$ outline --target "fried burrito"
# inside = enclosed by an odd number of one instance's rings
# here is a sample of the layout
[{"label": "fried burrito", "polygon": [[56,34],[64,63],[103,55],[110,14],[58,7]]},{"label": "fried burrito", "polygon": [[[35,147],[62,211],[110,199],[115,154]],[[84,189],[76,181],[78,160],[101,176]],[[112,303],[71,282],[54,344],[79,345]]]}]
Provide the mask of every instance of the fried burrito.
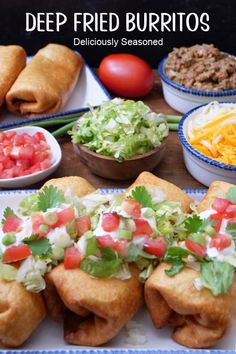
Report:
[{"label": "fried burrito", "polygon": [[37,53],[22,72],[6,96],[6,102],[9,110],[27,117],[36,117],[59,112],[70,96],[78,80],[83,64],[83,60],[81,56],[65,46],[56,44],[48,44],[48,45],[37,52]]},{"label": "fried burrito", "polygon": [[193,199],[175,185],[156,176],[149,172],[145,172],[147,171],[141,173],[135,181],[128,189],[129,192],[138,186],[145,186],[151,194],[153,198],[154,202],[171,201],[180,203],[181,207],[184,212],[188,212],[191,210],[190,207],[193,202]]},{"label": "fried burrito", "polygon": [[[132,275],[130,279],[124,280],[114,278],[94,278],[82,270],[78,269],[65,270],[63,263],[52,270],[47,276],[47,288],[45,292],[45,297],[48,307],[48,312],[51,317],[57,320],[64,315],[64,335],[65,341],[71,344],[90,346],[99,346],[111,340],[134,315],[139,309],[143,302],[143,287],[138,278],[139,270],[135,267],[130,267]],[[60,299],[63,304],[59,302],[55,302],[55,291],[51,287],[54,286]],[[51,294],[54,299],[54,303],[46,300],[51,298]]]},{"label": "fried burrito", "polygon": [[225,334],[235,311],[236,300],[235,296],[236,288],[235,265],[236,265],[235,246],[232,235],[235,230],[235,224],[229,218],[236,205],[236,187],[224,182],[214,182],[210,187],[207,194],[199,204],[197,209],[200,214],[187,217],[185,224],[186,237],[181,236],[181,241],[176,240],[175,245],[168,250],[165,256],[166,261],[157,266],[145,285],[145,301],[155,327],[160,328],[169,325],[174,327],[172,338],[180,344],[192,348],[207,348],[216,344]]},{"label": "fried burrito", "polygon": [[8,92],[20,73],[24,68],[26,64],[26,55],[25,51],[22,47],[15,45],[11,45],[7,46],[0,46],[0,106],[2,106],[5,101],[5,97]]},{"label": "fried burrito", "polygon": [[[51,272],[46,275],[46,281],[47,285],[44,292],[44,296],[49,314],[55,321],[64,318],[64,335],[66,342],[71,344],[95,346],[105,343],[114,337],[120,330],[133,316],[141,306],[143,302],[143,287],[138,278],[139,271],[135,266],[131,267],[131,272],[132,276],[127,280],[122,280],[114,278],[105,278],[103,279],[91,277],[88,273],[80,269],[65,269],[63,263],[54,268]],[[86,180],[78,177],[66,177],[48,181],[43,187],[51,185],[55,186],[65,193],[69,188],[76,197],[80,198],[96,191]]]},{"label": "fried burrito", "polygon": [[37,293],[32,293],[28,291],[20,284],[15,281],[9,282],[0,279],[0,345],[8,347],[19,347],[28,339],[44,318],[46,314],[44,303],[41,294]]}]

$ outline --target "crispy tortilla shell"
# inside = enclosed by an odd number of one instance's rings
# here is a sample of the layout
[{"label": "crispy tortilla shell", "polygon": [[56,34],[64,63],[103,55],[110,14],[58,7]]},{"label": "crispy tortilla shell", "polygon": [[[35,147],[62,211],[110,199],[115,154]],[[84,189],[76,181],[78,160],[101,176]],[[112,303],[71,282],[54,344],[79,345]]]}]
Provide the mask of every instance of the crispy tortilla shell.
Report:
[{"label": "crispy tortilla shell", "polygon": [[21,346],[30,336],[44,318],[46,314],[45,308],[41,294],[32,293],[27,291],[22,285],[14,281],[12,282],[7,282],[0,279],[0,343],[2,346],[13,347]]},{"label": "crispy tortilla shell", "polygon": [[0,46],[0,106],[2,106],[5,101],[6,94],[8,92],[20,73],[24,68],[26,64],[26,54],[25,50],[21,47],[16,45],[11,45],[7,46]]},{"label": "crispy tortilla shell", "polygon": [[134,182],[128,189],[129,190],[130,190],[134,188],[139,185],[143,185],[147,187],[153,188],[159,188],[165,199],[173,201],[180,202],[182,207],[183,211],[186,212],[190,211],[190,206],[193,201],[193,199],[191,198],[184,192],[179,188],[173,184],[158,177],[149,172],[142,172]]},{"label": "crispy tortilla shell", "polygon": [[65,46],[57,44],[48,44],[47,46],[39,50],[20,75],[6,96],[6,102],[9,110],[27,117],[36,117],[55,113],[60,111],[70,96],[76,84],[83,65],[83,61],[80,55]]},{"label": "crispy tortilla shell", "polygon": [[[132,276],[129,280],[121,280],[114,278],[108,278],[104,279],[94,278],[80,269],[65,270],[63,263],[52,270],[47,276],[47,283],[53,284],[60,299],[50,307],[50,293],[48,288],[44,295],[48,308],[49,315],[56,320],[61,316],[65,316],[64,327],[64,333],[65,341],[71,344],[91,346],[96,346],[104,344],[115,336],[127,322],[131,319],[141,306],[143,302],[143,285],[139,282],[138,277],[139,271],[134,267],[130,267]],[[63,309],[61,302],[64,304],[65,308]],[[56,297],[52,294],[54,301]]]},{"label": "crispy tortilla shell", "polygon": [[220,296],[214,296],[209,290],[205,288],[197,290],[194,285],[194,280],[199,277],[199,273],[194,270],[189,268],[185,268],[179,273],[173,277],[166,276],[165,270],[170,268],[170,265],[162,263],[154,271],[145,284],[145,301],[155,327],[160,328],[169,325],[174,326],[173,339],[182,345],[192,348],[207,348],[212,346],[222,338],[230,324],[235,300],[236,282],[236,278],[228,293]]}]

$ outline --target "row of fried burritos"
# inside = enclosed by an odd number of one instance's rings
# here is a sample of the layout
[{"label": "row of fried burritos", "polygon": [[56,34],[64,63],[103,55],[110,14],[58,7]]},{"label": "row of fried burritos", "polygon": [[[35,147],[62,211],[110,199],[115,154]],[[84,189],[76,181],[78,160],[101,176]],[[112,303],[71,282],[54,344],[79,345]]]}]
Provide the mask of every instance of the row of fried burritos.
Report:
[{"label": "row of fried burritos", "polygon": [[[185,267],[177,274],[171,277],[166,274],[170,269],[169,263],[157,257],[154,261],[155,266],[144,286],[140,281],[138,263],[132,262],[129,266],[129,275],[125,280],[114,276],[100,277],[91,276],[88,269],[84,266],[76,269],[70,269],[60,262],[56,263],[50,267],[50,271],[45,274],[46,286],[42,292],[37,293],[28,291],[24,286],[16,281],[1,280],[0,290],[1,294],[0,335],[1,344],[5,346],[17,347],[26,341],[45,316],[46,312],[55,320],[64,319],[64,335],[65,341],[71,344],[94,346],[102,345],[112,339],[143,305],[144,299],[154,324],[158,328],[170,325],[174,327],[173,339],[183,345],[193,348],[206,348],[214,345],[225,333],[230,323],[235,300],[236,281],[232,279],[232,283],[224,294],[215,295],[205,287],[198,289],[194,285],[194,281],[199,278],[199,271],[191,267]],[[164,203],[177,203],[181,209],[183,213],[190,213],[193,200],[177,187],[144,171],[122,197],[121,203],[130,199],[130,195],[138,199],[145,189],[153,192],[160,206]],[[95,193],[98,198],[94,188],[85,180],[79,177],[66,177],[48,181],[43,187],[43,192],[52,185],[65,195],[69,194],[79,202]],[[206,196],[198,206],[198,212],[203,212],[211,208],[212,203],[217,196],[223,198],[233,186],[222,182],[215,182],[210,188]],[[141,208],[151,225],[152,216],[146,216],[150,208]],[[99,237],[100,223],[96,220],[97,225],[93,232]],[[97,251],[84,260],[93,262]],[[104,217],[104,204],[98,215]],[[76,247],[81,250],[81,236]],[[128,205],[138,205],[132,199]],[[123,209],[119,214],[126,216]],[[138,216],[134,221],[141,220]],[[120,210],[120,205],[114,210]],[[31,204],[31,210],[35,207]]]}]

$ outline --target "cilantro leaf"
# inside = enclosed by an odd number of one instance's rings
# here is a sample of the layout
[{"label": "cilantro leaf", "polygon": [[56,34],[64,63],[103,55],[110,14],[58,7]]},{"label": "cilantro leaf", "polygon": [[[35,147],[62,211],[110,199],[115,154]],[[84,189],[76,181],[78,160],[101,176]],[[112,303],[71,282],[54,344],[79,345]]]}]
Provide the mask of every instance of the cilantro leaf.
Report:
[{"label": "cilantro leaf", "polygon": [[153,206],[151,194],[148,191],[144,186],[138,186],[134,189],[133,189],[129,197],[130,198],[134,199],[140,203],[143,208],[148,207],[152,208]]},{"label": "cilantro leaf", "polygon": [[171,277],[179,273],[184,268],[185,264],[186,263],[180,260],[177,260],[173,262],[170,269],[166,270],[165,271],[166,274],[170,277]]},{"label": "cilantro leaf", "polygon": [[23,243],[28,244],[28,243],[37,239],[39,235],[35,234],[32,235],[23,239]]},{"label": "cilantro leaf", "polygon": [[194,233],[198,232],[201,228],[203,223],[201,219],[198,215],[194,215],[192,216],[187,218],[184,223],[185,225],[185,227],[189,232]]},{"label": "cilantro leaf", "polygon": [[231,223],[233,224],[228,224],[226,230],[232,237],[234,241],[234,242],[236,246],[236,223]]},{"label": "cilantro leaf", "polygon": [[46,238],[42,238],[38,240],[35,239],[31,240],[30,241],[28,237],[28,241],[23,241],[28,244],[31,251],[34,256],[40,256],[49,254],[51,251],[51,246],[48,239]]},{"label": "cilantro leaf", "polygon": [[8,216],[13,215],[11,216],[15,216],[15,214],[13,210],[9,207],[6,207],[6,208],[3,213],[3,214],[2,224],[4,224]]},{"label": "cilantro leaf", "polygon": [[39,210],[44,212],[48,210],[47,209],[56,207],[65,201],[64,197],[62,193],[57,187],[50,185],[48,186],[46,186],[38,195],[38,206]]},{"label": "cilantro leaf", "polygon": [[231,187],[226,194],[226,199],[227,199],[233,203],[236,203],[236,187]]},{"label": "cilantro leaf", "polygon": [[201,274],[200,278],[204,287],[210,289],[215,296],[227,293],[228,290],[231,286],[233,282],[234,278],[234,267],[228,263],[224,262],[219,262],[215,261],[213,262],[205,262],[201,264]]},{"label": "cilantro leaf", "polygon": [[180,247],[174,246],[171,247],[170,246],[166,253],[164,259],[164,261],[169,262],[182,261],[182,258],[185,258],[192,254],[191,252],[186,249]]}]

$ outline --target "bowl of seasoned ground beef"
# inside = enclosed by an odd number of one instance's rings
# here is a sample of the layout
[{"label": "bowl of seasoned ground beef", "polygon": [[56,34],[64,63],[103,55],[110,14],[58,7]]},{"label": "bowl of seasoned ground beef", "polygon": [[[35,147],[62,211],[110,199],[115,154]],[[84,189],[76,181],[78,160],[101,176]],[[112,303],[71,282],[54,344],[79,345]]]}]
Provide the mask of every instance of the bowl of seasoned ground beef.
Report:
[{"label": "bowl of seasoned ground beef", "polygon": [[198,44],[191,47],[186,47],[174,48],[172,52],[160,62],[158,70],[161,80],[165,99],[170,106],[179,112],[184,113],[200,105],[208,103],[212,101],[223,101],[236,102],[236,57],[227,53],[221,51],[212,44],[206,44],[198,45]]}]

